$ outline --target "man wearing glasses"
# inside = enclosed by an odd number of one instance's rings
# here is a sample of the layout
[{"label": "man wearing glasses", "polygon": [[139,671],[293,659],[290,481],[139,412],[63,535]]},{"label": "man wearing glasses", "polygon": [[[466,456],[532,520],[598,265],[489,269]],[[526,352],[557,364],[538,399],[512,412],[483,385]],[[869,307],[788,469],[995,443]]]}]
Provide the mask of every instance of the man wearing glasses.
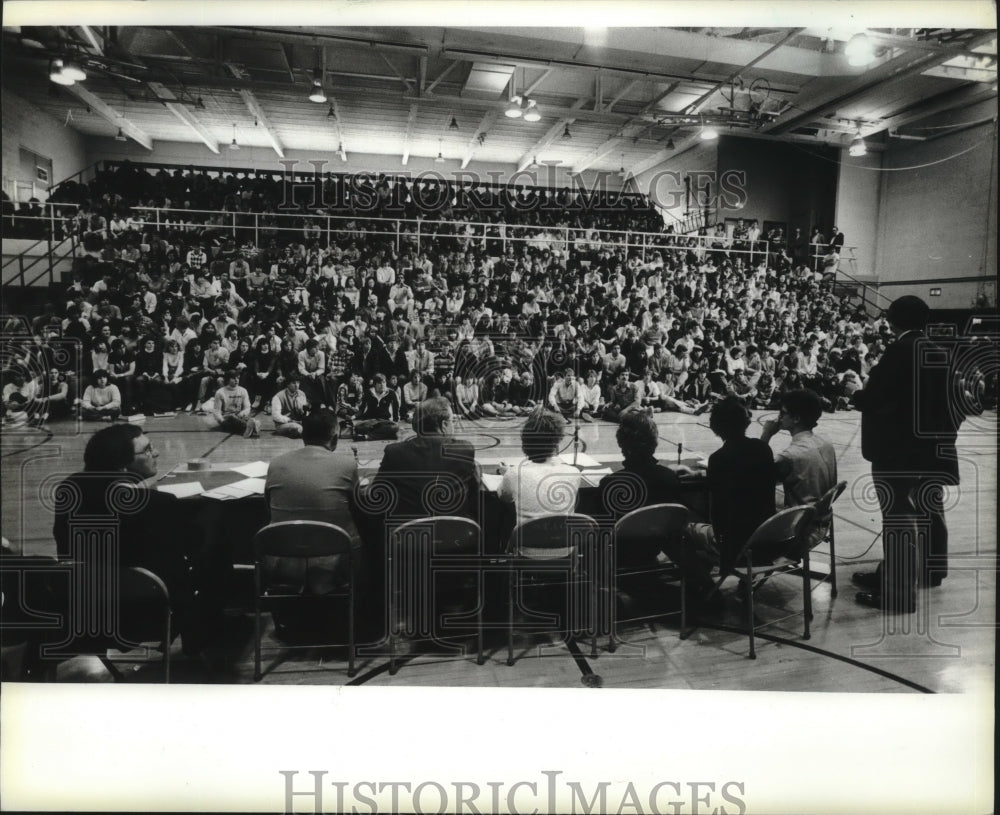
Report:
[{"label": "man wearing glasses", "polygon": [[[90,566],[100,571],[141,567],[153,572],[167,585],[174,617],[174,627],[182,636],[185,653],[196,653],[202,645],[208,607],[213,604],[204,590],[196,598],[195,581],[199,577],[192,572],[195,551],[188,557],[189,542],[201,540],[200,532],[191,516],[178,510],[178,497],[148,487],[157,474],[158,451],[140,426],[129,424],[102,428],[89,439],[84,454],[84,469],[67,477],[56,488],[54,501],[56,508],[53,531],[59,557]],[[90,604],[108,602],[98,596],[81,599]],[[108,585],[108,580],[102,579],[88,581],[89,586]],[[204,589],[211,582],[206,576]]]}]

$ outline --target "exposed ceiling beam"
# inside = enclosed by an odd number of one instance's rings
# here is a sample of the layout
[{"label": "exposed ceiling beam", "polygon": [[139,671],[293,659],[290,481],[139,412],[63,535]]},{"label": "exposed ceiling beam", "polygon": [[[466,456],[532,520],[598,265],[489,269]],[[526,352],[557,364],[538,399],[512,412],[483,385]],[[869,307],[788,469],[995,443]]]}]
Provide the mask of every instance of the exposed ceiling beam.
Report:
[{"label": "exposed ceiling beam", "polygon": [[[556,121],[543,136],[538,139],[519,159],[517,167],[519,172],[525,169],[534,158],[537,153],[550,145],[556,138],[560,136],[566,127],[576,120],[571,117],[564,117]],[[577,100],[573,105],[571,109],[581,109],[589,99],[585,97]]]},{"label": "exposed ceiling beam", "polygon": [[213,153],[219,154],[219,148],[217,140],[185,105],[177,101],[177,97],[171,90],[160,83],[152,82],[147,84],[161,103],[194,132]]},{"label": "exposed ceiling beam", "polygon": [[[819,114],[832,115],[841,107],[861,97],[872,90],[890,85],[915,74],[921,73],[945,62],[957,54],[986,43],[996,38],[996,31],[989,31],[974,37],[970,41],[931,52],[907,53],[883,63],[861,75],[844,90],[842,85],[819,97],[811,96],[807,85],[796,101],[810,105],[806,110],[788,117],[782,116],[762,128],[763,133],[785,133],[798,127],[807,124]],[[795,106],[790,110],[801,110],[800,106]]]},{"label": "exposed ceiling beam", "polygon": [[633,78],[625,83],[625,84],[613,98],[605,107],[605,111],[611,111],[618,102],[642,80],[641,78]]},{"label": "exposed ceiling beam", "polygon": [[[248,110],[255,119],[258,126],[262,127],[279,158],[284,158],[284,148],[276,131],[253,92],[248,89],[240,89],[238,92]],[[240,69],[229,62],[225,67],[237,78],[241,77]]]},{"label": "exposed ceiling beam", "polygon": [[292,61],[292,56],[289,45],[283,43],[280,47],[283,60],[289,76],[290,81],[295,82],[296,78]]},{"label": "exposed ceiling beam", "polygon": [[88,90],[80,83],[64,87],[65,91],[75,96],[114,127],[119,128],[128,136],[151,152],[153,148],[153,139],[140,128],[112,108],[102,99],[92,92]]},{"label": "exposed ceiling beam", "polygon": [[366,46],[380,50],[399,51],[410,53],[429,53],[429,46],[423,45],[396,43],[369,38],[338,35],[301,33],[280,29],[223,26],[199,29],[207,33],[225,33],[251,39],[259,39],[280,42],[298,43],[315,46],[330,45],[349,45]]},{"label": "exposed ceiling beam", "polygon": [[427,69],[428,59],[426,55],[421,55],[418,60],[418,75],[417,94],[422,95],[426,91],[427,75]]},{"label": "exposed ceiling beam", "polygon": [[472,156],[479,144],[479,139],[480,135],[485,135],[494,124],[499,116],[499,108],[489,108],[484,114],[479,124],[472,135],[466,147],[461,163],[461,169],[465,169],[471,160]]},{"label": "exposed ceiling beam", "polygon": [[646,126],[642,124],[632,124],[624,127],[581,160],[573,163],[573,172],[578,173],[586,169],[612,151],[626,140],[637,136]]},{"label": "exposed ceiling beam", "polygon": [[397,68],[383,51],[377,51],[380,57],[404,85],[408,89],[412,89],[415,81],[407,77]]},{"label": "exposed ceiling beam", "polygon": [[881,130],[894,130],[912,123],[942,112],[961,109],[996,98],[996,93],[989,88],[978,84],[974,84],[956,91],[950,91],[931,98],[927,104],[915,109],[905,111],[880,121],[877,129],[870,131],[872,134]]},{"label": "exposed ceiling beam", "polygon": [[243,89],[238,92],[249,112],[254,116],[258,126],[262,127],[272,146],[275,151],[280,158],[284,158],[284,148],[276,131],[259,102],[251,91]]},{"label": "exposed ceiling beam", "polygon": [[91,47],[91,51],[97,55],[104,55],[103,38],[93,27],[85,25],[78,26],[79,30]]},{"label": "exposed ceiling beam", "polygon": [[447,76],[449,75],[452,70],[461,63],[457,60],[452,62],[439,74],[437,78],[432,81],[430,85],[425,88],[424,93],[429,94],[433,93],[434,88]]},{"label": "exposed ceiling beam", "polygon": [[548,66],[539,77],[532,82],[530,86],[526,87],[522,92],[523,95],[529,96],[535,92],[549,76],[554,69]]},{"label": "exposed ceiling beam", "polygon": [[736,70],[725,80],[718,83],[685,109],[685,112],[694,113],[720,89],[725,85],[731,82],[743,72],[764,60],[771,54],[779,49],[792,39],[800,34],[804,29],[800,27],[791,30],[787,33],[776,43],[767,48],[755,58]]},{"label": "exposed ceiling beam", "polygon": [[418,107],[417,103],[411,103],[409,110],[406,129],[403,141],[403,149],[401,163],[405,166],[408,162],[410,151],[410,141],[412,137],[415,124],[417,119]]}]

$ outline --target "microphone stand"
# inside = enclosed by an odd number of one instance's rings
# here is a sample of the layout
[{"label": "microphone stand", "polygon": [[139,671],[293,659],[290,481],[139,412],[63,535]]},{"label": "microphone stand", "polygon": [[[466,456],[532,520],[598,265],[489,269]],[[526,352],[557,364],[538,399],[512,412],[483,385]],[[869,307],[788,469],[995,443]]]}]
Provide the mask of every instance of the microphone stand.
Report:
[{"label": "microphone stand", "polygon": [[[573,466],[576,467],[580,443],[579,434],[579,413],[574,409],[574,430],[573,441],[574,449]],[[580,388],[578,384],[576,388]]]}]

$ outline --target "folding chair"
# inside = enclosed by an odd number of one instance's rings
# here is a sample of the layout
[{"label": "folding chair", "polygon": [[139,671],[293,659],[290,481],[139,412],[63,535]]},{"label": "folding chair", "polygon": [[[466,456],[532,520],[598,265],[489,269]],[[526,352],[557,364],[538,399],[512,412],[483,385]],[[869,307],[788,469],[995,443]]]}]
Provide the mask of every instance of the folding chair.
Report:
[{"label": "folding chair", "polygon": [[[578,629],[576,625],[580,620],[582,608],[589,599],[592,617],[596,604],[596,584],[591,573],[596,559],[598,525],[590,516],[579,514],[549,515],[523,522],[514,528],[508,542],[508,596],[507,633],[508,647],[507,666],[514,665],[513,648],[514,616],[515,600],[522,595],[526,584],[545,588],[568,587],[568,601],[565,608],[569,612],[566,629],[571,638]],[[592,619],[592,653],[596,653],[597,621]],[[548,580],[538,579],[546,573],[562,574],[562,579]],[[581,585],[590,583],[591,592],[581,591]],[[550,623],[556,621],[555,615],[548,615]]]},{"label": "folding chair", "polygon": [[[482,531],[477,523],[467,518],[455,516],[438,516],[414,520],[401,525],[392,531],[389,556],[390,674],[394,676],[398,669],[397,648],[402,628],[409,634],[426,635],[435,640],[439,622],[445,626],[474,616],[477,636],[477,665],[483,665],[483,581],[479,561],[482,550]],[[467,577],[470,572],[476,573],[476,605],[473,613],[440,614],[440,601],[447,593],[458,594],[465,588],[463,575]]]},{"label": "folding chair", "polygon": [[[737,576],[743,584],[745,592],[746,621],[751,659],[755,659],[754,590],[758,581],[786,573],[801,573],[803,581],[804,609],[804,639],[810,639],[809,624],[812,616],[810,575],[808,565],[809,547],[807,533],[817,513],[813,505],[804,505],[779,511],[760,524],[735,558],[735,564],[745,563],[745,567],[735,566],[732,571],[721,576],[711,591],[709,597],[719,590],[730,574]],[[681,638],[686,640],[697,626],[684,630]]]},{"label": "folding chair", "polygon": [[[661,562],[656,559],[657,553],[668,550],[684,552],[681,539],[687,526],[690,514],[689,509],[681,504],[657,504],[634,510],[620,518],[615,526],[613,543],[615,568],[615,589],[622,581],[647,576],[665,577],[671,582],[679,583],[681,590],[681,607],[679,612],[673,611],[625,618],[614,622],[634,622],[681,613],[681,631],[686,627],[686,574],[682,564],[671,559]],[[611,624],[609,636],[609,650],[613,652],[617,648],[615,624]]]},{"label": "folding chair", "polygon": [[[268,524],[254,536],[254,578],[255,594],[254,601],[255,641],[254,682],[262,678],[261,664],[262,636],[261,614],[265,601],[313,598],[331,599],[346,598],[348,606],[348,677],[355,676],[355,575],[357,563],[350,537],[343,528],[329,523],[309,521],[288,521]],[[303,559],[308,570],[308,559],[340,555],[345,559],[349,577],[346,589],[322,595],[308,595],[304,593],[305,587],[264,581],[264,557],[274,557]],[[305,645],[284,645],[285,649],[292,650],[318,647],[316,642]]]},{"label": "folding chair", "polygon": [[[822,535],[816,545],[825,541],[829,543],[829,558],[830,562],[829,575],[831,586],[831,597],[835,599],[838,595],[835,555],[835,543],[834,518],[832,506],[845,490],[847,485],[847,481],[841,481],[821,496],[813,505],[816,513],[812,527]],[[804,558],[804,568],[808,568],[808,552]]]},{"label": "folding chair", "polygon": [[[19,640],[27,644],[25,668],[39,678],[54,679],[56,664],[81,655],[96,655],[116,682],[126,680],[116,664],[126,662],[150,662],[125,653],[152,642],[161,653],[165,684],[170,680],[171,613],[169,592],[161,579],[147,569],[136,567],[121,569],[116,581],[110,572],[100,572],[91,564],[40,557],[10,557],[0,559],[0,572],[3,576],[3,641]],[[116,596],[109,596],[107,589],[116,589]],[[110,655],[112,648],[124,653]]]}]

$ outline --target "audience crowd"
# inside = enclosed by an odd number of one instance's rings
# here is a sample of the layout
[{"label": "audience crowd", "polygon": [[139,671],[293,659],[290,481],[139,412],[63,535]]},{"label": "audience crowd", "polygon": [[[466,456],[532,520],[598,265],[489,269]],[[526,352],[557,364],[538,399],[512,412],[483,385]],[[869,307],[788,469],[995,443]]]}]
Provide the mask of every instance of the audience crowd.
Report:
[{"label": "audience crowd", "polygon": [[[795,241],[762,244],[742,223],[730,239],[675,236],[647,199],[593,195],[586,205],[569,191],[509,195],[433,182],[396,183],[328,178],[315,186],[283,184],[280,176],[252,173],[211,175],[194,169],[152,172],[128,163],[100,172],[90,184],[66,183],[49,200],[74,204],[62,228],[78,235],[87,251],[76,262],[71,280],[31,324],[31,339],[8,349],[3,399],[6,418],[37,422],[78,410],[88,419],[189,410],[216,416],[220,427],[257,431],[249,413],[270,412],[282,432],[294,434],[304,409],[328,405],[360,437],[394,437],[397,423],[427,396],[445,395],[460,417],[520,415],[544,404],[569,417],[618,419],[630,410],[700,412],[724,396],[735,396],[749,407],[774,407],[782,393],[808,386],[820,395],[827,410],[847,409],[891,336],[886,322],[835,296],[831,276],[809,270]],[[303,198],[323,207],[289,213],[286,197]],[[245,391],[250,411],[224,412]],[[319,226],[329,214],[338,215],[333,232]]]}]

